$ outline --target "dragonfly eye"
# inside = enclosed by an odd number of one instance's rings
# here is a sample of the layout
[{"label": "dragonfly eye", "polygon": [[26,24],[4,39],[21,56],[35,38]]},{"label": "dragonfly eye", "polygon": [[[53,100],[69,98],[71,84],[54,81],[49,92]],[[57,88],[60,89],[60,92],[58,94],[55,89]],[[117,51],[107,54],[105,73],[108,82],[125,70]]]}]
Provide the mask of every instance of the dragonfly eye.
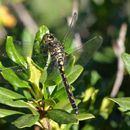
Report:
[{"label": "dragonfly eye", "polygon": [[54,36],[52,35],[48,35],[47,39],[50,41],[53,41],[54,40]]},{"label": "dragonfly eye", "polygon": [[53,34],[45,34],[43,38],[43,42],[47,44],[54,41],[54,37]]}]

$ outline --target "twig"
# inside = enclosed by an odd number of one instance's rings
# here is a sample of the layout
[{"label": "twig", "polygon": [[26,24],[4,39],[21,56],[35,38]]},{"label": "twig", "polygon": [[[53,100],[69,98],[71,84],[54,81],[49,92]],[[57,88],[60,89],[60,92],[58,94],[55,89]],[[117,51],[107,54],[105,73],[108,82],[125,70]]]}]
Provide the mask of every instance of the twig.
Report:
[{"label": "twig", "polygon": [[72,15],[67,18],[68,25],[71,27],[73,27],[75,24],[78,18],[78,9],[79,3],[78,5],[78,0],[73,0],[72,7]]},{"label": "twig", "polygon": [[[78,16],[79,5],[78,1],[79,2],[78,0],[73,0],[72,9],[72,16],[75,12],[77,15]],[[78,17],[77,16],[77,18],[78,18]]]},{"label": "twig", "polygon": [[118,59],[118,65],[117,70],[115,84],[114,82],[113,88],[110,95],[111,97],[115,97],[117,94],[121,86],[123,80],[124,72],[124,66],[121,56],[122,53],[125,52],[125,47],[124,42],[125,44],[125,38],[127,30],[127,24],[125,23],[123,24],[122,25],[120,29],[119,36],[119,37],[116,42],[116,44],[113,44],[113,48],[116,55]]},{"label": "twig", "polygon": [[[73,0],[72,7],[72,16],[70,17],[68,17],[67,21],[69,26],[70,26],[72,29],[74,25],[75,27],[76,22],[78,19],[79,3],[79,1],[77,0]],[[79,33],[75,33],[73,41],[73,43],[75,46],[75,48],[78,48],[80,46],[81,48],[82,45],[81,38]]]},{"label": "twig", "polygon": [[7,32],[3,26],[0,26],[0,38],[5,38],[7,36]]},{"label": "twig", "polygon": [[40,126],[36,125],[34,126],[34,130],[41,130]]},{"label": "twig", "polygon": [[[73,0],[72,10],[72,14],[76,13],[77,15],[74,25],[78,19],[79,3],[79,0]],[[81,38],[79,33],[75,33],[75,37],[74,38],[73,43],[75,46],[77,48],[82,46]]]},{"label": "twig", "polygon": [[30,32],[31,32],[34,37],[35,35],[35,34],[38,29],[37,25],[27,10],[22,3],[17,3],[13,4],[10,4],[11,6],[14,10],[18,16],[21,21],[22,21],[24,25],[29,31]]},{"label": "twig", "polygon": [[[67,17],[67,22],[69,29],[68,27],[67,33],[66,31],[63,41],[64,44],[67,40],[69,35],[69,32],[73,30],[73,28],[75,25],[78,18],[78,11],[79,5],[78,0],[73,0],[72,7],[72,15]],[[76,46],[82,45],[81,44],[81,39],[79,34],[77,32],[74,37],[74,42],[76,43],[73,43],[77,45]],[[78,42],[77,40],[78,38]]]}]

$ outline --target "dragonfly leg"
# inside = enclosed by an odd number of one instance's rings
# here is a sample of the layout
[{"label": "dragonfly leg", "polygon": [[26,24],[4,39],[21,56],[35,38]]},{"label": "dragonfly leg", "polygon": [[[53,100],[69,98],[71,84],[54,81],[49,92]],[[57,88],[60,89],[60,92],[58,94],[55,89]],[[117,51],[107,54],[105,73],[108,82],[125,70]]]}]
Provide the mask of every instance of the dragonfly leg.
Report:
[{"label": "dragonfly leg", "polygon": [[45,67],[45,69],[47,69],[51,61],[51,56],[49,52],[48,51],[48,56],[47,61]]}]

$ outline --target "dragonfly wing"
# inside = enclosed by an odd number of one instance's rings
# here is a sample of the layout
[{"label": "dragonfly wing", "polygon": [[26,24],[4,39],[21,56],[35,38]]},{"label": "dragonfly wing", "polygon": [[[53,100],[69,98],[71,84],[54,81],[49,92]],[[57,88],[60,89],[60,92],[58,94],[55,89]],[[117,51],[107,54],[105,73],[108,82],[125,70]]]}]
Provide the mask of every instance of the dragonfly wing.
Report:
[{"label": "dragonfly wing", "polygon": [[78,16],[78,15],[75,11],[72,16],[71,16],[69,20],[68,18],[68,22],[69,26],[68,25],[67,30],[64,36],[63,43],[64,43],[69,39],[71,39],[69,38],[75,34],[73,33],[76,23]]},{"label": "dragonfly wing", "polygon": [[91,59],[95,52],[99,49],[101,45],[103,40],[101,36],[96,36],[94,37],[88,41],[83,45],[77,48],[73,48],[73,47],[69,50],[67,54],[71,54],[75,55],[78,60],[78,63],[84,66],[85,65],[87,64],[90,59]]}]

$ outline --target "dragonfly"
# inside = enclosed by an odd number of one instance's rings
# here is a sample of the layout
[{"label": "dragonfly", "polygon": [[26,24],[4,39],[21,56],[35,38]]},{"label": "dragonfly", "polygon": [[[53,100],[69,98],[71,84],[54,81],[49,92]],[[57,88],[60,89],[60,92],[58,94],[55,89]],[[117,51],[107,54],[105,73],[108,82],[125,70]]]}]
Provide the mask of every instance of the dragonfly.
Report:
[{"label": "dragonfly", "polygon": [[67,94],[69,101],[71,105],[71,106],[75,112],[75,114],[79,114],[79,109],[76,103],[74,96],[72,92],[71,87],[68,81],[67,77],[65,73],[65,61],[66,55],[69,55],[76,52],[77,53],[79,52],[80,54],[79,63],[83,64],[87,64],[89,60],[90,60],[93,55],[101,45],[102,43],[102,37],[98,36],[96,36],[87,42],[81,47],[72,50],[74,51],[69,54],[69,51],[67,54],[64,48],[64,43],[63,43],[56,38],[53,33],[47,32],[42,36],[41,43],[42,45],[46,46],[48,53],[49,53],[52,60],[53,61],[55,61],[59,70],[65,90]]}]

